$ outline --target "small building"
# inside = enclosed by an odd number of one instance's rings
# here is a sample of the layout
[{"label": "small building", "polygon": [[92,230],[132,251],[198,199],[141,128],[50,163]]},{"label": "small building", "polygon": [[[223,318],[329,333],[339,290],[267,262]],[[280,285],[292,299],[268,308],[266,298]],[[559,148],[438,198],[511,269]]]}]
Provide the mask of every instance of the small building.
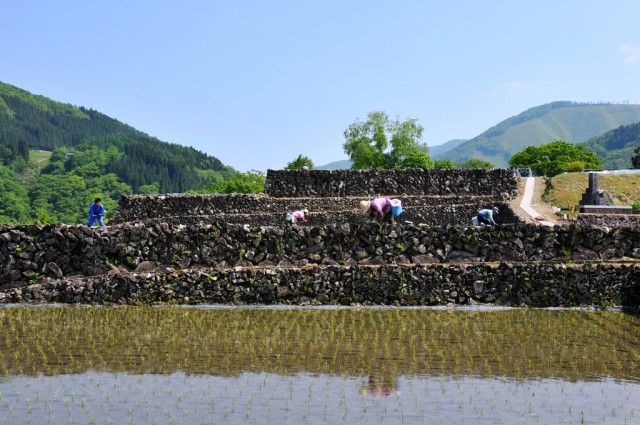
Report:
[{"label": "small building", "polygon": [[531,168],[529,167],[525,167],[527,168],[517,168],[516,171],[519,177],[533,177],[533,173]]}]

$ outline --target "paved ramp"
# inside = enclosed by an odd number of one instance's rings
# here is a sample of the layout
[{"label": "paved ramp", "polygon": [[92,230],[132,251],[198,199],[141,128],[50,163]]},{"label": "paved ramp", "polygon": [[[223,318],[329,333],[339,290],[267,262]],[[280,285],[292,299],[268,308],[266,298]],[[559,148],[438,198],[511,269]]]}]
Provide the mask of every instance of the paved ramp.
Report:
[{"label": "paved ramp", "polygon": [[535,177],[528,177],[526,180],[524,194],[520,206],[531,218],[531,219],[537,223],[548,226],[554,226],[554,223],[548,220],[534,209],[532,208],[531,203],[533,197],[535,185]]}]

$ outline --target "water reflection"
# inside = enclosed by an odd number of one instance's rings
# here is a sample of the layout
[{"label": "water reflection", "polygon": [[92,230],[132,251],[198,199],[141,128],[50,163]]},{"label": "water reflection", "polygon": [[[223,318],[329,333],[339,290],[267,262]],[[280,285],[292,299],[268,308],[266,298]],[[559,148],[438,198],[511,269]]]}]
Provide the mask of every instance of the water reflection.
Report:
[{"label": "water reflection", "polygon": [[[291,375],[245,373],[235,377],[175,374],[161,375],[137,375],[88,372],[76,375],[16,377],[0,382],[1,403],[0,424],[26,423],[43,424],[173,424],[195,423],[202,424],[399,424],[438,424],[465,423],[484,424],[541,423],[631,424],[640,422],[640,389],[637,383],[609,379],[591,382],[550,379],[516,381],[505,379],[441,376],[400,375],[392,393],[378,396],[362,392],[363,377],[307,374],[303,373]],[[377,380],[373,388],[380,388]]]},{"label": "water reflection", "polygon": [[387,397],[400,394],[397,388],[397,380],[382,376],[367,376],[366,382],[362,382],[359,392],[362,396],[371,395],[375,397]]},{"label": "water reflection", "polygon": [[543,310],[345,309],[187,308],[109,308],[83,307],[29,308],[0,308],[3,336],[0,340],[0,423],[332,423],[452,423],[512,423],[640,423],[640,318],[618,312]]}]

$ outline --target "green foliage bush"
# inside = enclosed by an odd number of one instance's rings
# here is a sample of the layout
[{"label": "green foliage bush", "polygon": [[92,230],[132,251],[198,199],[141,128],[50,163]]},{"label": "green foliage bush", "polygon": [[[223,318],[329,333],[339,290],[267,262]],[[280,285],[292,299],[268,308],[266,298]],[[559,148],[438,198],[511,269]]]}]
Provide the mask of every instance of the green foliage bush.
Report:
[{"label": "green foliage bush", "polygon": [[586,165],[586,161],[571,161],[566,164],[566,171],[571,172],[581,172],[585,169]]},{"label": "green foliage bush", "polygon": [[261,193],[264,189],[265,177],[263,172],[252,170],[244,173],[238,172],[222,181],[213,183],[200,190],[194,191],[190,191],[190,193],[223,193],[227,194],[236,193]]},{"label": "green foliage bush", "polygon": [[288,163],[286,167],[284,168],[291,170],[298,170],[302,169],[303,166],[306,166],[310,170],[314,168],[314,164],[312,160],[308,157],[301,154],[299,156],[292,161]]},{"label": "green foliage bush", "polygon": [[434,168],[439,170],[444,169],[455,169],[456,165],[452,160],[448,159],[439,159],[434,161]]},{"label": "green foliage bush", "polygon": [[585,164],[580,169],[588,168],[597,169],[604,167],[601,160],[593,151],[587,150],[582,144],[578,146],[559,140],[552,143],[535,146],[530,146],[519,152],[513,155],[509,161],[510,166],[514,168],[523,168],[530,167],[536,175],[552,177],[563,172],[569,171],[570,164],[574,169],[579,165]]},{"label": "green foliage bush", "polygon": [[457,164],[459,168],[466,169],[477,169],[481,168],[486,169],[491,169],[495,167],[495,165],[489,161],[484,160],[476,158],[471,158],[463,163]]}]

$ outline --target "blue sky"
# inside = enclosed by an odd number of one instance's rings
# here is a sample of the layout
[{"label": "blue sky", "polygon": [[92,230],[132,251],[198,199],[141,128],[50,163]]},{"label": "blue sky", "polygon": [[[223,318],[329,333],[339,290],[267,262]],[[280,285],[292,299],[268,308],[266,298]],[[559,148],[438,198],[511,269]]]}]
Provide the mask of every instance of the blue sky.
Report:
[{"label": "blue sky", "polygon": [[239,170],[281,168],[301,153],[320,165],[345,158],[343,130],[376,109],[398,118],[416,118],[425,129],[424,141],[433,146],[457,138],[471,138],[503,120],[534,106],[558,100],[640,103],[640,2],[636,0],[478,0],[416,1],[195,0],[189,1],[112,0],[102,2],[67,0],[4,0],[0,5],[0,81],[67,103],[93,108],[164,141],[192,146]]}]

